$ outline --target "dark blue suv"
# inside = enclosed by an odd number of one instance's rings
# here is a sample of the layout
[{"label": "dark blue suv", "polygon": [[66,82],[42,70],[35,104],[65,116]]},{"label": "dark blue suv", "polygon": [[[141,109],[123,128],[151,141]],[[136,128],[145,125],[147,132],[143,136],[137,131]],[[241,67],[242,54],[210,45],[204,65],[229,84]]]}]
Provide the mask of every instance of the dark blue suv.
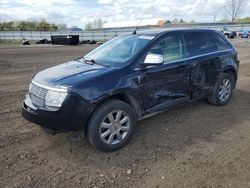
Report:
[{"label": "dark blue suv", "polygon": [[83,57],[45,70],[38,73],[33,77],[26,98],[23,102],[22,114],[24,118],[39,125],[48,132],[53,133],[64,131],[81,131],[86,133],[90,142],[98,149],[102,151],[114,151],[127,144],[131,137],[137,121],[166,110],[176,105],[195,101],[201,99],[207,98],[210,103],[219,106],[227,104],[236,85],[239,62],[237,52],[230,42],[219,32],[213,30],[197,29],[173,29],[171,30],[156,30],[136,32],[119,36],[98,47]]}]

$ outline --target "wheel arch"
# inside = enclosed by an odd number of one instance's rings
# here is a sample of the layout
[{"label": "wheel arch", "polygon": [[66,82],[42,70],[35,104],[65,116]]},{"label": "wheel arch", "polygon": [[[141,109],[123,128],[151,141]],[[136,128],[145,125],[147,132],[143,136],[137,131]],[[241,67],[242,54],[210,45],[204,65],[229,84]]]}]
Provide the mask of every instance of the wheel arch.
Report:
[{"label": "wheel arch", "polygon": [[234,88],[235,88],[237,80],[237,72],[233,66],[228,66],[224,68],[222,72],[225,73],[227,73],[233,75],[235,83],[234,84]]},{"label": "wheel arch", "polygon": [[115,99],[118,100],[122,101],[126,103],[132,107],[136,112],[136,119],[140,119],[140,118],[142,115],[142,106],[136,98],[132,95],[128,93],[124,92],[119,92],[121,93],[115,93],[111,95],[106,96],[101,99],[95,104],[93,109],[91,113],[90,114],[88,119],[90,119],[96,109],[101,105],[109,100]]},{"label": "wheel arch", "polygon": [[115,99],[120,100],[128,104],[135,109],[136,113],[137,119],[141,117],[142,111],[141,105],[140,104],[136,99],[135,97],[130,94],[126,93],[118,93],[114,94],[103,100],[106,101],[104,100]]}]

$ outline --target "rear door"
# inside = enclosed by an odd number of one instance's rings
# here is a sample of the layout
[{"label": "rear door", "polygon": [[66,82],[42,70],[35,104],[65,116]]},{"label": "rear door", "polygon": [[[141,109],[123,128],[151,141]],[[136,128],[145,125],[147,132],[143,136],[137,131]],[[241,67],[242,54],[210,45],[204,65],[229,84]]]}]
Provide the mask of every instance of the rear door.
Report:
[{"label": "rear door", "polygon": [[216,32],[204,31],[187,31],[185,34],[185,38],[188,60],[191,65],[191,85],[192,97],[193,99],[202,98],[207,95],[213,92],[213,89],[216,81],[221,70],[221,63],[222,59],[212,36]]}]

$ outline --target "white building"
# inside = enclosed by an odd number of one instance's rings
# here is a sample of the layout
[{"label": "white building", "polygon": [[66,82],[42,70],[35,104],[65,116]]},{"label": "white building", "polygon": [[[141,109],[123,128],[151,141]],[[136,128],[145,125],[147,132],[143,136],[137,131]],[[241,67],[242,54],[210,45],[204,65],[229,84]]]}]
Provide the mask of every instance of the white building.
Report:
[{"label": "white building", "polygon": [[143,20],[135,20],[125,21],[109,22],[104,24],[103,27],[104,29],[119,28],[127,28],[139,26],[140,27],[146,27],[150,26],[155,27],[160,27],[167,23],[169,21],[165,19],[145,19]]}]

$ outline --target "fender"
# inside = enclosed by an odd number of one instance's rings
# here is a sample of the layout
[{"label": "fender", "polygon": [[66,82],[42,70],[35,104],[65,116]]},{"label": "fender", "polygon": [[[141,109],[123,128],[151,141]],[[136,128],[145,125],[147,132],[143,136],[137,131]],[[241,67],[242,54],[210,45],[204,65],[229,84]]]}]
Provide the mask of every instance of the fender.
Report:
[{"label": "fender", "polygon": [[239,62],[237,61],[232,60],[234,59],[229,58],[225,59],[222,63],[222,67],[221,65],[222,71],[221,70],[222,74],[224,72],[232,72],[235,78],[235,81],[237,81],[238,76],[238,72]]}]

